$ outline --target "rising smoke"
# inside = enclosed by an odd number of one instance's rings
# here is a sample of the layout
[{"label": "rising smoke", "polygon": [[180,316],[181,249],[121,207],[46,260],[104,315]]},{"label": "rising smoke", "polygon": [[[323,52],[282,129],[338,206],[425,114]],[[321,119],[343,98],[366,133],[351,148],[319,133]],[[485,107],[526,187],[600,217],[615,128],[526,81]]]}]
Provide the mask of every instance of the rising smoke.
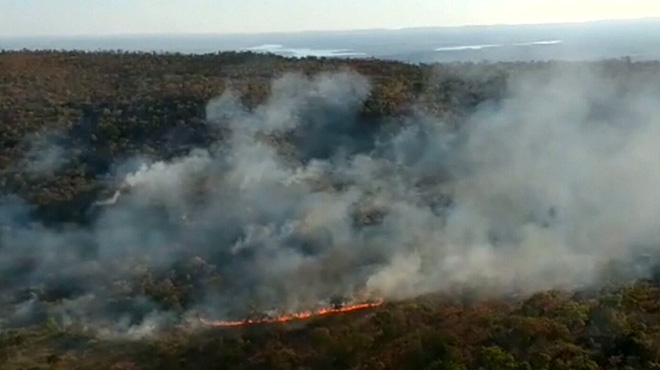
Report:
[{"label": "rising smoke", "polygon": [[54,173],[62,168],[68,161],[73,154],[64,147],[61,133],[53,132],[47,132],[40,135],[30,135],[24,140],[29,148],[27,153],[19,165],[28,173],[34,175],[41,175]]},{"label": "rising smoke", "polygon": [[[359,111],[371,91],[367,79],[350,72],[305,77],[291,74],[273,82],[270,100],[255,109],[245,108],[231,91],[208,103],[207,121],[214,129],[232,132],[225,140],[168,162],[144,162],[137,171],[121,176],[118,189],[110,199],[99,199],[100,214],[91,227],[48,228],[29,218],[28,205],[8,196],[0,210],[1,224],[0,275],[3,281],[2,304],[12,308],[3,319],[5,325],[25,324],[49,314],[64,323],[82,320],[88,323],[107,322],[132,336],[175,318],[156,303],[122,285],[140,270],[169,271],[186,260],[221,277],[218,287],[193,291],[194,303],[178,311],[200,312],[220,318],[239,318],[251,311],[310,309],[338,296],[350,301],[379,298],[394,300],[462,288],[476,289],[483,294],[528,293],[541,289],[598,286],[615,262],[629,267],[621,276],[628,278],[648,276],[660,243],[660,122],[660,90],[649,81],[614,78],[588,67],[539,71],[512,78],[506,98],[479,108],[455,130],[438,118],[418,115],[394,124],[364,125]],[[67,296],[56,304],[47,303],[49,295]],[[117,301],[115,291],[127,291],[124,299]]]}]

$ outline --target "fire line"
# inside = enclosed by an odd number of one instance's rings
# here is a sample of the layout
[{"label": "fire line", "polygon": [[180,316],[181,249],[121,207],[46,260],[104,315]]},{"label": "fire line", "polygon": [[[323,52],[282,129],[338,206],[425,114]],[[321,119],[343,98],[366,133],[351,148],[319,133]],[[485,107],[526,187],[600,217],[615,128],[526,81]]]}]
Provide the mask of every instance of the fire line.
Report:
[{"label": "fire line", "polygon": [[286,323],[288,322],[305,320],[316,317],[326,316],[334,314],[347,313],[359,311],[376,308],[383,305],[385,301],[381,301],[370,303],[355,304],[339,308],[324,308],[314,311],[306,311],[295,313],[279,315],[279,316],[271,318],[257,319],[248,319],[240,321],[221,321],[207,320],[200,318],[201,323],[206,326],[222,328],[240,327],[249,325],[266,324]]}]

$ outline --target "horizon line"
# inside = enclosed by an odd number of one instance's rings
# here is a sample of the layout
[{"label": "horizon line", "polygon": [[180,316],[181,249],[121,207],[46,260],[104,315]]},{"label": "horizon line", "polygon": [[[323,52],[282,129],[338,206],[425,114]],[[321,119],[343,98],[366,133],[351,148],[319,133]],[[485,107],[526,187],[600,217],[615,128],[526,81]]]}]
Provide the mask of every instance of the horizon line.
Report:
[{"label": "horizon line", "polygon": [[388,32],[441,29],[464,29],[487,28],[512,27],[552,26],[576,25],[619,22],[650,21],[656,21],[660,22],[660,17],[654,16],[650,17],[628,18],[611,18],[594,20],[576,21],[553,21],[533,23],[524,22],[518,23],[467,24],[447,26],[418,26],[367,28],[310,30],[289,31],[229,32],[183,32],[175,33],[165,32],[121,33],[76,34],[4,35],[0,34],[0,39],[48,39],[104,38],[139,37],[147,37],[216,36],[226,36],[230,37],[243,36],[260,36],[283,35],[291,35],[321,33],[347,33],[383,31]]}]

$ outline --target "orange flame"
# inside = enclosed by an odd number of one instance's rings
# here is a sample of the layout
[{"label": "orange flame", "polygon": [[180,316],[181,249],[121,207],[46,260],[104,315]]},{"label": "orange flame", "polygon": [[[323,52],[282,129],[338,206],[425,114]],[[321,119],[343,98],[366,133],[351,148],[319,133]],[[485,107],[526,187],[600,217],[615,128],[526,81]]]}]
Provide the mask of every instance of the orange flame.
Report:
[{"label": "orange flame", "polygon": [[384,304],[384,301],[381,300],[373,303],[368,303],[356,304],[338,308],[324,308],[314,311],[305,311],[297,313],[285,314],[276,317],[260,319],[248,319],[241,321],[211,321],[200,318],[201,323],[206,326],[226,328],[235,327],[239,327],[258,324],[267,324],[284,323],[293,321],[297,321],[309,319],[315,317],[325,316],[335,314],[346,313],[376,308]]}]

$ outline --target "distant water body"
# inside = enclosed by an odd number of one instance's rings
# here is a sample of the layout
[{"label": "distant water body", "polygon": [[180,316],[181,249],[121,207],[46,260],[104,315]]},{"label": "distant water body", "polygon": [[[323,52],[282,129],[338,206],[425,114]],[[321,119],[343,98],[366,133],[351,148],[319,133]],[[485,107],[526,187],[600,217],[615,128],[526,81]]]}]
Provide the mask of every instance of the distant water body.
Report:
[{"label": "distant water body", "polygon": [[515,43],[514,46],[532,46],[557,45],[563,43],[563,40],[549,40],[547,41],[539,41],[523,43]]},{"label": "distant water body", "polygon": [[491,44],[487,45],[466,45],[456,46],[444,47],[436,48],[435,51],[453,51],[474,50],[480,50],[490,48],[495,48],[500,47],[503,45],[495,44]]},{"label": "distant water body", "polygon": [[[503,47],[508,45],[500,44],[487,44],[485,45],[464,45],[456,46],[440,47],[435,49],[435,51],[446,52],[456,51],[475,50],[479,50],[493,48],[498,48]],[[557,45],[563,43],[563,40],[550,40],[546,41],[542,41],[524,42],[510,44],[513,46],[542,46]]]},{"label": "distant water body", "polygon": [[258,53],[270,53],[289,57],[346,58],[376,58],[414,63],[504,61],[583,60],[596,60],[629,57],[634,60],[660,60],[660,18],[643,20],[597,22],[574,24],[464,27],[456,28],[427,28],[392,30],[379,30],[247,35],[170,35],[83,37],[0,38],[0,49],[100,50],[114,50],[200,54],[224,51],[248,51]]},{"label": "distant water body", "polygon": [[366,53],[356,52],[350,49],[323,49],[301,48],[287,48],[279,44],[265,44],[259,46],[244,48],[243,51],[247,51],[269,53],[278,54],[300,58],[305,57],[353,57],[366,56]]}]

